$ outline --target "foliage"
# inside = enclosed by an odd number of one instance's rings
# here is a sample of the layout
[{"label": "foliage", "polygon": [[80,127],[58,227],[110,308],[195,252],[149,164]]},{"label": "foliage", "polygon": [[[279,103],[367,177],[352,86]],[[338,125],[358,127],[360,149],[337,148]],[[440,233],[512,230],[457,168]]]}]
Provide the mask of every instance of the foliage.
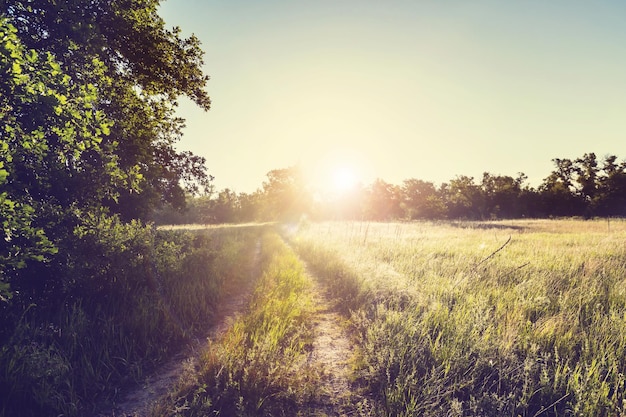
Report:
[{"label": "foliage", "polygon": [[356,186],[342,194],[324,198],[325,193],[306,189],[298,173],[293,168],[271,171],[262,188],[251,194],[243,193],[236,195],[229,189],[222,190],[216,198],[190,199],[190,211],[179,213],[170,210],[157,212],[155,219],[159,224],[200,223],[223,223],[245,221],[289,220],[293,222],[304,216],[317,220],[431,220],[454,219],[478,220],[580,216],[588,218],[596,216],[626,216],[626,162],[618,163],[615,155],[606,156],[601,165],[593,152],[575,160],[554,158],[555,169],[536,190],[526,184],[527,176],[521,172],[515,177],[485,172],[479,182],[468,176],[459,176],[439,186],[416,178],[406,179],[400,187],[377,178],[370,186]]},{"label": "foliage", "polygon": [[92,84],[80,85],[64,73],[51,53],[40,53],[24,47],[14,26],[5,18],[0,18],[0,70],[5,74],[0,80],[0,119],[2,126],[0,134],[0,211],[2,222],[0,233],[0,282],[8,283],[30,262],[43,262],[59,251],[53,240],[67,231],[68,226],[61,226],[65,222],[76,224],[76,218],[82,213],[94,210],[104,199],[115,198],[117,185],[133,183],[139,176],[122,172],[117,163],[117,157],[110,152],[114,145],[103,145],[103,139],[109,133],[112,123],[98,107],[96,89]]},{"label": "foliage", "polygon": [[297,222],[304,216],[311,214],[313,199],[308,188],[306,187],[300,171],[296,166],[290,168],[271,170],[267,175],[267,180],[263,184],[263,189],[251,194],[242,193],[238,194],[229,189],[221,190],[214,198],[202,197],[194,198],[189,195],[185,210],[177,210],[171,206],[156,211],[152,217],[157,224],[210,224],[267,221]]},{"label": "foliage", "polygon": [[[116,158],[115,162],[125,175],[134,175],[134,181],[115,183],[115,194],[106,200],[106,205],[125,219],[145,218],[161,200],[177,205],[184,204],[183,182],[187,184],[187,190],[193,192],[208,189],[210,178],[206,173],[203,158],[175,150],[174,143],[180,138],[183,121],[174,116],[177,96],[187,95],[204,109],[209,109],[210,101],[204,89],[209,78],[202,73],[202,53],[197,37],[181,38],[179,29],[166,30],[164,21],[157,15],[159,0],[131,0],[95,1],[73,0],[60,2],[48,0],[38,2],[14,0],[3,4],[2,10],[17,30],[17,36],[26,49],[42,56],[52,56],[56,63],[54,69],[70,77],[74,85],[87,87],[98,116],[116,122],[106,127],[109,134],[102,138],[101,147]],[[89,179],[100,177],[83,175],[74,189],[89,189]],[[55,114],[38,105],[37,112],[48,115]],[[73,101],[75,94],[65,94],[66,100]]]},{"label": "foliage", "polygon": [[162,362],[202,329],[211,325],[221,299],[226,292],[243,285],[252,276],[240,268],[242,258],[250,258],[258,228],[240,228],[227,234],[221,230],[205,230],[194,233],[182,231],[161,232],[137,223],[124,224],[108,216],[90,219],[87,225],[76,231],[76,246],[81,248],[81,254],[70,258],[64,273],[63,292],[56,292],[54,302],[33,304],[26,310],[4,307],[1,325],[0,370],[0,416],[84,415],[93,409],[116,401],[120,386],[139,381],[157,364]]},{"label": "foliage", "polygon": [[297,221],[306,212],[311,200],[310,193],[308,193],[300,171],[298,167],[292,167],[284,169],[278,169],[270,171],[267,175],[267,181],[263,183],[263,189],[264,203],[262,207],[264,211],[262,215],[264,219],[272,220]]}]

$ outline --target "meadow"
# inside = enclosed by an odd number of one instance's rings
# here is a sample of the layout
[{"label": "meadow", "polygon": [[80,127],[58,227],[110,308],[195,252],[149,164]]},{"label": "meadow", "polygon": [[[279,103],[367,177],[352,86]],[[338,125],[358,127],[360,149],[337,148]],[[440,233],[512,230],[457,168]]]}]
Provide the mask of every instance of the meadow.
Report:
[{"label": "meadow", "polygon": [[296,225],[257,225],[179,228],[157,231],[137,226],[102,225],[99,234],[81,236],[83,247],[96,253],[115,247],[97,262],[74,270],[83,299],[70,298],[55,311],[36,305],[16,323],[0,354],[3,406],[0,415],[78,415],[121,400],[126,386],[142,382],[153,369],[206,329],[220,321],[220,303],[227,295],[250,291],[249,301],[221,335],[207,340],[201,354],[166,397],[151,406],[149,416],[180,417],[211,415],[248,416],[613,416],[626,415],[626,220],[517,220],[513,221],[376,223],[366,222],[301,222]]},{"label": "meadow", "polygon": [[333,223],[305,224],[289,236],[297,251],[342,307],[352,329],[354,345],[353,372],[377,406],[374,415],[397,416],[546,416],[551,415],[604,416],[625,414],[624,378],[626,363],[626,221],[613,219],[592,221],[572,220],[526,220],[497,222],[388,223]]}]

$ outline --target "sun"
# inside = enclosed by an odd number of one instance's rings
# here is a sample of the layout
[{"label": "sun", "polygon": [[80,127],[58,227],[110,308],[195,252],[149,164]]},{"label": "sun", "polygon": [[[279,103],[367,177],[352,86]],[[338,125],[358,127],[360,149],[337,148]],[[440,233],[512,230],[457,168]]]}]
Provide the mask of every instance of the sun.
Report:
[{"label": "sun", "polygon": [[332,179],[333,187],[336,192],[344,192],[354,189],[358,182],[358,177],[354,169],[350,167],[346,166],[339,166],[341,167],[336,167],[332,174]]},{"label": "sun", "polygon": [[360,151],[352,149],[336,149],[328,150],[310,159],[308,164],[304,164],[304,169],[303,174],[308,180],[309,185],[321,199],[328,198],[333,199],[341,196],[347,197],[360,189],[365,180],[365,175],[369,174],[367,161]]}]

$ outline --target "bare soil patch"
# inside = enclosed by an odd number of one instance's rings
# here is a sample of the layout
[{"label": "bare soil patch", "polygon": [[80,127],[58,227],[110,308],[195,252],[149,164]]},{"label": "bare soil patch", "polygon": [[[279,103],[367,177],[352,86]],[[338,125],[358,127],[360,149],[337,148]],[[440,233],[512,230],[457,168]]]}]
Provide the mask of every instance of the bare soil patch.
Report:
[{"label": "bare soil patch", "polygon": [[350,362],[353,355],[353,346],[343,325],[345,320],[336,310],[326,296],[320,285],[310,273],[312,284],[313,298],[318,308],[314,320],[314,339],[311,352],[308,359],[311,367],[319,372],[320,377],[315,400],[309,404],[308,415],[333,417],[362,415],[361,407],[363,398],[358,394],[358,388],[351,379],[351,367]]}]

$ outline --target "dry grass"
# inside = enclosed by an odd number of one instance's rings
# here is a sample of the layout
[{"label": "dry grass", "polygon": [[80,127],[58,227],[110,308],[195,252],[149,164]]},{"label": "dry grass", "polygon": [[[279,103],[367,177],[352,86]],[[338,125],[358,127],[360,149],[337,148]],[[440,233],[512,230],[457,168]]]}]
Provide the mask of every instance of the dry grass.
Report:
[{"label": "dry grass", "polygon": [[624,412],[624,375],[626,371],[626,300],[624,287],[626,274],[626,221],[526,220],[502,222],[404,223],[327,223],[304,225],[293,238],[302,256],[325,271],[326,280],[339,289],[341,280],[348,279],[351,291],[353,325],[361,336],[362,363],[358,374],[377,398],[382,415],[513,415],[532,416],[536,414],[615,415]]}]

